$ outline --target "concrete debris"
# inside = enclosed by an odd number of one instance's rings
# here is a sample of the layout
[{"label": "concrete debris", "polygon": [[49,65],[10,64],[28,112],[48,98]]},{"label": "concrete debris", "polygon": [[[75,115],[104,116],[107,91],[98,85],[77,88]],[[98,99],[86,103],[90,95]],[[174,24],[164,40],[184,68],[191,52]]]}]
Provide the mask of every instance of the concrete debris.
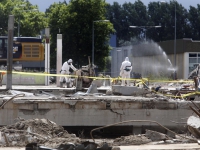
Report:
[{"label": "concrete debris", "polygon": [[28,97],[31,97],[36,96],[34,94],[29,92],[25,92],[14,90],[9,90],[8,93],[12,95],[23,94]]},{"label": "concrete debris", "polygon": [[16,123],[11,125],[5,126],[0,128],[0,146],[7,146],[11,147],[16,146],[23,147],[29,143],[35,143],[42,144],[49,147],[50,146],[56,147],[62,143],[66,142],[70,142],[79,143],[80,139],[76,137],[77,136],[73,134],[69,134],[62,126],[60,126],[53,122],[47,119],[33,119],[25,120],[21,118],[19,118],[15,119]]},{"label": "concrete debris", "polygon": [[[51,121],[47,119],[30,119],[26,120],[19,117],[14,120],[15,122],[14,124],[5,126],[0,128],[0,147],[24,147],[27,145],[31,146],[31,143],[37,143],[38,146],[48,149],[53,149],[60,150],[69,147],[73,148],[75,150],[79,150],[82,146],[84,149],[97,150],[104,150],[119,149],[115,146],[139,145],[144,144],[151,143],[155,141],[158,142],[154,144],[164,144],[162,143],[168,144],[188,142],[189,141],[183,141],[186,139],[181,139],[180,137],[176,137],[176,139],[173,139],[164,134],[155,131],[147,130],[145,135],[141,134],[138,135],[122,136],[113,140],[107,144],[104,139],[100,142],[96,143],[86,140],[78,138],[75,134],[70,134],[62,127]],[[198,128],[198,123],[194,125]],[[192,124],[189,125],[193,126]]]},{"label": "concrete debris", "polygon": [[188,129],[193,136],[197,138],[200,138],[200,118],[199,117],[191,116],[190,116],[187,121],[187,123]]},{"label": "concrete debris", "polygon": [[150,130],[146,130],[146,134],[145,132],[146,137],[147,137],[153,141],[169,140],[171,138],[169,137],[165,134]]}]

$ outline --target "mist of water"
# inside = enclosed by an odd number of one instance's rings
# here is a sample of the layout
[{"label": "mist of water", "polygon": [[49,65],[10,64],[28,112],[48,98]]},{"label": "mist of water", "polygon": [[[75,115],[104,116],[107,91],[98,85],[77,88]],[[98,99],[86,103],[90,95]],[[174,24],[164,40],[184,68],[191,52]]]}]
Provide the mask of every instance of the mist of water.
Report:
[{"label": "mist of water", "polygon": [[133,45],[132,53],[133,55],[133,61],[132,59],[133,65],[133,72],[138,73],[142,75],[142,77],[150,77],[148,76],[157,77],[170,77],[174,71],[175,70],[170,60],[163,49],[156,43],[152,41],[147,41],[147,42],[136,45]]}]

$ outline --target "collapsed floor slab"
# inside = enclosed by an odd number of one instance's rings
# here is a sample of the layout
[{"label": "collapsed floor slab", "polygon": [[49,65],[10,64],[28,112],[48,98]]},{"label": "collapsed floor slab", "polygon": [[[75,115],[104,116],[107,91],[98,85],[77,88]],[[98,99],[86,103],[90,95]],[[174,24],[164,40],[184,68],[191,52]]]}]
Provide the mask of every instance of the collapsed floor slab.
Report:
[{"label": "collapsed floor slab", "polygon": [[[127,120],[151,120],[156,121],[165,126],[171,128],[179,130],[185,126],[181,123],[186,123],[187,118],[193,113],[188,106],[193,104],[189,101],[179,101],[167,99],[163,97],[149,97],[117,96],[105,96],[102,95],[98,96],[90,96],[68,97],[62,97],[55,99],[51,97],[20,97],[16,98],[5,105],[0,111],[0,125],[5,125],[14,124],[13,120],[18,117],[26,119],[37,118],[46,118],[55,122],[62,126],[103,126],[114,123]],[[140,122],[136,123],[128,123],[119,126],[133,126],[132,132],[140,132],[142,127],[156,127],[157,125],[150,122]],[[200,107],[200,101],[194,102]],[[5,97],[0,97],[0,100],[5,100]]]}]

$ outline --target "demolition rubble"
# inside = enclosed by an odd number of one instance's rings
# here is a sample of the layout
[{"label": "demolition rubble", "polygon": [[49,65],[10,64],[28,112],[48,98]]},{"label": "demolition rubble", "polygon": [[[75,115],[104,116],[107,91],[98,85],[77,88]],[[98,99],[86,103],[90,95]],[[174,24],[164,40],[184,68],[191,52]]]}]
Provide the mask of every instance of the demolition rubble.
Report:
[{"label": "demolition rubble", "polygon": [[[104,89],[98,86],[103,84],[103,82],[94,81],[91,85],[86,92],[77,92],[74,94],[69,94],[62,96],[54,95],[50,93],[42,91],[38,94],[28,92],[13,90],[5,91],[1,93],[4,98],[1,104],[1,110],[12,101],[13,96],[22,95],[25,97],[45,97],[51,100],[55,100],[61,99],[65,97],[94,97],[98,95],[105,96],[105,95],[110,96],[116,95],[119,96],[141,96],[147,98],[153,98],[158,100],[167,101],[188,101],[193,103],[189,107],[194,113],[194,115],[190,116],[185,124],[188,130],[181,134],[172,131],[164,127],[164,129],[169,131],[168,134],[163,133],[156,131],[146,129],[144,134],[131,135],[127,136],[123,136],[112,139],[89,139],[77,137],[77,135],[68,133],[67,128],[66,130],[61,126],[50,120],[46,119],[37,119],[39,118],[29,119],[25,120],[25,119],[19,117],[14,120],[14,124],[7,125],[0,128],[0,147],[24,147],[33,143],[36,143],[38,147],[46,147],[52,149],[61,149],[64,147],[70,147],[78,150],[81,146],[84,149],[89,146],[95,150],[99,148],[103,150],[107,148],[115,150],[117,146],[139,145],[146,144],[166,144],[189,143],[197,143],[200,136],[200,118],[200,108],[195,103],[195,101],[199,101],[198,94],[195,90],[193,83],[189,84],[185,84],[182,80],[176,83],[154,83],[150,85],[142,83],[141,85],[135,86],[121,86],[116,83],[112,88],[106,88],[106,93],[100,93],[97,91]],[[134,83],[135,85],[138,83]]]},{"label": "demolition rubble", "polygon": [[[33,119],[25,120],[21,118],[16,118],[15,121],[17,123],[10,125],[1,127],[0,132],[1,132],[0,147],[24,147],[28,144],[33,143],[37,143],[37,145],[41,145],[50,148],[58,149],[62,145],[71,145],[75,146],[87,143],[93,144],[92,140],[86,139],[82,139],[78,137],[74,134],[70,134],[62,127],[51,121],[47,119]],[[188,143],[196,142],[198,140],[192,135],[178,135],[178,134],[171,136],[171,137],[165,134],[150,130],[146,130],[145,134],[132,135],[128,136],[123,136],[113,139],[106,139],[96,140],[96,148],[102,146],[106,142],[109,147],[124,146],[132,145],[151,144],[161,144],[165,143],[165,144]]]}]

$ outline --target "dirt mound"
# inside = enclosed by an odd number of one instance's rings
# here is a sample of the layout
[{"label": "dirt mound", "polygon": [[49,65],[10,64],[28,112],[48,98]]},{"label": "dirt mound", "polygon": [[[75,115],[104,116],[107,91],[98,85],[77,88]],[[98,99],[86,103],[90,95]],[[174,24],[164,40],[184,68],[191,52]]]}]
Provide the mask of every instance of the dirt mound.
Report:
[{"label": "dirt mound", "polygon": [[35,143],[42,144],[49,147],[59,145],[65,142],[79,143],[79,138],[77,138],[75,134],[70,134],[61,126],[60,126],[53,122],[47,119],[32,119],[26,120],[19,118],[15,120],[17,122],[14,124],[10,125],[0,128],[0,137],[1,135],[0,142],[0,146],[24,146],[29,143]]}]

